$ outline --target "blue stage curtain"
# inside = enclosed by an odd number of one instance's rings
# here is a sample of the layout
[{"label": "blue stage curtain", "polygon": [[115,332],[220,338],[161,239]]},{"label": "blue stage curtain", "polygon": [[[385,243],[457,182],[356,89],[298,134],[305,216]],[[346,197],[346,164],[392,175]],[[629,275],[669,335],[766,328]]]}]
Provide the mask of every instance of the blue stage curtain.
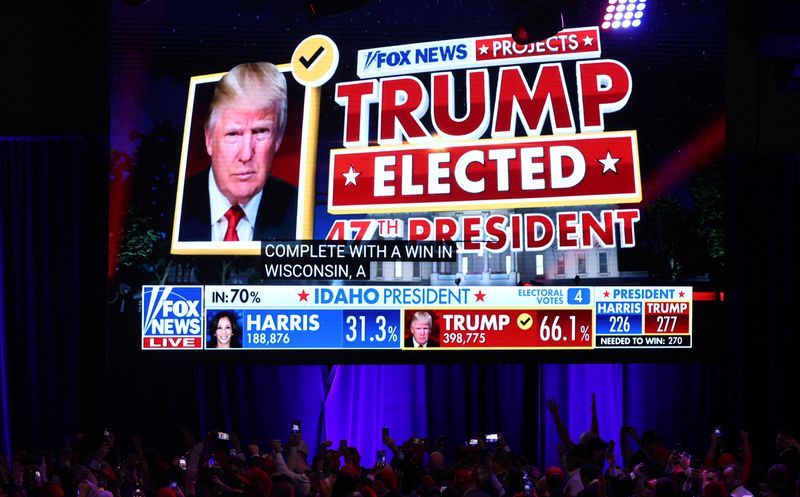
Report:
[{"label": "blue stage curtain", "polygon": [[501,432],[508,440],[514,451],[530,452],[531,433],[529,429],[530,407],[535,400],[536,383],[530,380],[531,368],[523,365],[485,364],[465,364],[461,365],[438,365],[428,366],[430,433],[432,437],[444,436],[451,443],[463,443],[466,438],[482,436],[488,433]]},{"label": "blue stage curtain", "polygon": [[[105,145],[96,140],[77,137],[0,137],[0,173],[2,216],[2,277],[3,299],[1,361],[3,404],[3,437],[8,448],[7,434],[9,429],[22,441],[33,446],[62,439],[76,429],[78,412],[83,394],[78,380],[81,370],[88,372],[94,366],[81,364],[80,358],[102,364],[105,356],[92,352],[103,349],[105,332],[105,287],[91,280],[96,274],[86,270],[81,257],[97,258],[104,251],[93,248],[91,255],[81,253],[81,244],[93,245],[95,241],[84,236],[90,232],[102,235],[106,230],[105,215],[107,200],[104,189],[96,189],[97,183],[106,184],[103,177]],[[96,345],[83,348],[83,340],[90,336]],[[86,392],[95,388],[86,385]],[[90,286],[94,291],[82,291]],[[103,244],[105,236],[98,236]]]},{"label": "blue stage curtain", "polygon": [[313,455],[325,430],[322,416],[328,370],[327,366],[269,365],[239,366],[218,366],[206,365],[197,367],[195,374],[198,396],[198,409],[189,411],[183,418],[187,420],[197,419],[197,425],[201,433],[214,430],[236,433],[243,444],[256,443],[263,450],[268,450],[270,439],[287,440],[293,419],[300,419],[303,436]]},{"label": "blue stage curtain", "polygon": [[623,419],[623,390],[624,386],[623,367],[617,364],[558,364],[541,366],[542,380],[539,391],[540,421],[542,428],[539,451],[547,465],[558,464],[557,449],[562,443],[551,415],[546,408],[547,399],[552,399],[558,404],[560,417],[568,428],[571,440],[577,444],[580,436],[591,429],[591,403],[593,393],[596,398],[599,435],[605,441],[618,439],[619,428]]},{"label": "blue stage curtain", "polygon": [[[0,449],[0,453],[8,455],[13,453],[12,449],[11,430],[9,387],[6,344],[6,317],[5,294],[5,277],[0,277]],[[3,205],[3,210],[0,211],[0,236],[5,236],[7,223],[5,205]],[[0,272],[5,273],[4,243],[0,243]],[[4,163],[2,165],[4,170],[9,166]]]},{"label": "blue stage curtain", "polygon": [[[545,406],[546,399],[554,398],[560,406],[560,414],[570,433],[572,440],[577,443],[582,433],[590,430],[592,393],[596,398],[599,432],[602,439],[619,441],[620,426],[631,424],[641,433],[649,428],[659,430],[669,447],[676,442],[695,452],[704,451],[707,435],[702,428],[709,423],[710,410],[702,392],[709,388],[703,381],[705,366],[697,364],[553,364],[547,365],[491,364],[457,365],[334,366],[331,371],[330,386],[324,403],[325,435],[336,445],[339,439],[346,439],[361,452],[364,464],[372,465],[376,449],[380,448],[380,428],[390,426],[392,438],[399,444],[414,436],[432,439],[445,436],[450,447],[470,437],[500,430],[507,438],[514,451],[526,455],[531,463],[546,466],[558,464],[557,447],[561,442],[552,419]],[[617,442],[617,454],[622,462]],[[633,450],[639,448],[631,441]]]},{"label": "blue stage curtain", "polygon": [[[723,413],[711,393],[719,389],[717,378],[711,379],[709,374],[717,370],[714,366],[695,363],[676,364],[635,364],[623,366],[624,389],[622,393],[624,401],[624,419],[640,433],[646,430],[656,430],[661,434],[668,448],[679,442],[684,449],[698,456],[705,456],[714,425],[724,425],[736,433],[730,433],[730,441],[738,447],[740,426],[729,421],[732,413]],[[735,447],[728,448],[735,451]]]},{"label": "blue stage curtain", "polygon": [[377,450],[383,448],[381,441],[381,427],[389,427],[391,436],[399,445],[413,436],[425,437],[427,432],[428,410],[426,391],[426,375],[424,366],[402,365],[385,365],[341,366],[332,367],[329,383],[330,387],[324,404],[325,432],[326,438],[338,446],[339,440],[348,440],[349,445],[357,447],[365,465],[370,466],[374,464]]}]

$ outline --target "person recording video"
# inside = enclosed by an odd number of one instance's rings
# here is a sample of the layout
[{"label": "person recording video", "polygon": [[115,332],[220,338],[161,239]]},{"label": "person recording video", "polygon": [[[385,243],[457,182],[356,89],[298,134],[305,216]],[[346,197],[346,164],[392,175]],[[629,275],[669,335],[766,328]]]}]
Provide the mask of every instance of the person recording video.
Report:
[{"label": "person recording video", "polygon": [[297,192],[295,187],[271,175],[273,159],[281,144],[287,120],[287,84],[284,76],[271,62],[242,63],[229,71],[217,84],[205,126],[205,146],[211,161],[209,169],[186,179],[181,212],[179,241],[215,241],[293,240],[295,236]]}]

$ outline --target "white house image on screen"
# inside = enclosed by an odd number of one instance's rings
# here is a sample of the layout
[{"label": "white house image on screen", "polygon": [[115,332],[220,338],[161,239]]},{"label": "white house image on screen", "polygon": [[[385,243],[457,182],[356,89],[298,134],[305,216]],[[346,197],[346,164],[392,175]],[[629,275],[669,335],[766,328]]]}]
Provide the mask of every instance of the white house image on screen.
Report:
[{"label": "white house image on screen", "polygon": [[[508,286],[530,281],[553,282],[572,280],[577,276],[583,279],[600,279],[625,277],[618,269],[617,247],[573,250],[558,250],[554,245],[544,250],[513,252],[509,249],[501,253],[459,254],[455,262],[371,262],[371,280],[399,283],[442,285],[485,285]],[[485,218],[492,214],[528,213],[534,210],[521,209],[512,211],[504,210],[483,211],[479,214]],[[553,216],[558,212],[565,212],[563,208],[540,208],[534,212]],[[592,211],[596,216],[605,206],[587,206],[575,210]],[[439,215],[459,219],[464,216],[464,212],[437,213]],[[409,216],[398,215],[397,218],[406,220]]]}]

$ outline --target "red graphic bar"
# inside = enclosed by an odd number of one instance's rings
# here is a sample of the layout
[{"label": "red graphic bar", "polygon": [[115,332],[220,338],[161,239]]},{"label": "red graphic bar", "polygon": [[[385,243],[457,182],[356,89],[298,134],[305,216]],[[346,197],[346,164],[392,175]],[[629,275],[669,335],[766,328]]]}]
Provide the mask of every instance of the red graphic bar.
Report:
[{"label": "red graphic bar", "polygon": [[635,131],[597,133],[596,134],[485,140],[450,144],[446,147],[412,145],[335,150],[331,152],[329,212],[342,214],[353,213],[444,211],[479,209],[624,203],[635,203],[641,201],[641,181]]},{"label": "red graphic bar", "polygon": [[477,310],[447,309],[436,311],[436,327],[439,331],[440,347],[464,349],[479,348],[501,348],[505,349],[524,348],[540,348],[545,349],[566,348],[589,349],[593,348],[592,313],[591,309],[541,310],[507,309]]},{"label": "red graphic bar", "polygon": [[724,292],[700,291],[694,291],[693,294],[693,301],[724,301]]},{"label": "red graphic bar", "polygon": [[599,28],[594,27],[564,30],[544,40],[529,44],[521,45],[516,44],[510,35],[486,37],[475,39],[475,56],[477,61],[509,60],[544,61],[557,59],[561,60],[568,59],[570,55],[585,58],[590,56],[599,58],[600,54]]},{"label": "red graphic bar", "polygon": [[686,334],[690,333],[690,304],[687,302],[644,302],[644,317],[645,315],[644,330],[644,334]]}]

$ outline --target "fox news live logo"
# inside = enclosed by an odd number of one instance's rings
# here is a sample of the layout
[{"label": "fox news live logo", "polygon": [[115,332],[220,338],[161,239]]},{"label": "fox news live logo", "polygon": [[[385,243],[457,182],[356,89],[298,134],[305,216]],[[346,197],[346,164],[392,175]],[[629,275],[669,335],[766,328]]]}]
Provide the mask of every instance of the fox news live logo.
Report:
[{"label": "fox news live logo", "polygon": [[199,286],[144,286],[142,293],[142,325],[143,349],[202,349],[203,323],[203,288]]}]

